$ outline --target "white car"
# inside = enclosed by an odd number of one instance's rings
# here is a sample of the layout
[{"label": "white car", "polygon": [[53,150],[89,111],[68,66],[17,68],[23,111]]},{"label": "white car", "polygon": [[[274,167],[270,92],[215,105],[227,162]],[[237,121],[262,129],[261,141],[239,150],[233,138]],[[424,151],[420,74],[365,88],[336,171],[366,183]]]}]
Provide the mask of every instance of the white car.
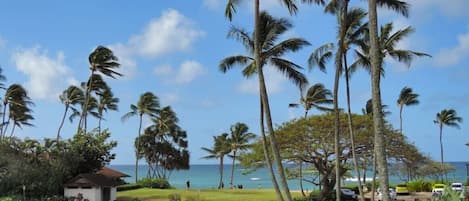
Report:
[{"label": "white car", "polygon": [[452,183],[451,185],[451,189],[454,191],[460,192],[462,191],[464,187],[462,183]]},{"label": "white car", "polygon": [[[389,188],[389,196],[391,200],[397,200],[397,195],[396,191],[393,188]],[[379,188],[378,190],[378,194],[377,198],[379,201],[383,200],[383,194]]]}]

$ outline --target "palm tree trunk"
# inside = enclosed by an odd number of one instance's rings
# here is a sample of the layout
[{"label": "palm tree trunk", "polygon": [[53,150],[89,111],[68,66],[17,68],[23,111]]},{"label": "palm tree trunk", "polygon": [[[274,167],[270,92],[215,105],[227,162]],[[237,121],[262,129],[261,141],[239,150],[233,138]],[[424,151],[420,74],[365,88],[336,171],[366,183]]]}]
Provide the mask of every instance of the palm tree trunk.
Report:
[{"label": "palm tree trunk", "polygon": [[275,136],[272,122],[270,109],[265,83],[263,72],[263,63],[260,57],[261,48],[259,43],[260,33],[261,27],[260,29],[259,0],[255,0],[255,40],[254,38],[255,46],[255,59],[256,65],[258,72],[260,92],[261,99],[262,101],[265,114],[265,117],[267,121],[267,126],[271,142],[270,142],[274,158],[275,163],[285,195],[286,195],[287,201],[292,201],[292,199],[288,185],[283,167],[282,160],[279,152],[278,147]]},{"label": "palm tree trunk", "polygon": [[354,167],[356,171],[357,176],[356,174],[357,179],[360,198],[360,200],[364,201],[365,199],[361,182],[360,178],[360,172],[359,168],[358,161],[355,150],[355,139],[353,129],[353,125],[351,109],[350,102],[350,91],[349,74],[347,62],[347,59],[346,52],[343,56],[344,61],[345,73],[346,88],[347,104],[347,108],[348,124],[350,136],[351,144],[351,150],[353,159]]},{"label": "palm tree trunk", "polygon": [[402,118],[403,104],[398,105],[400,106],[399,114],[400,122],[400,132],[402,135]]},{"label": "palm tree trunk", "polygon": [[236,150],[234,150],[233,153],[232,167],[231,174],[230,184],[230,188],[233,188],[234,187],[233,183],[234,173],[235,166],[236,156]]},{"label": "palm tree trunk", "polygon": [[373,117],[375,137],[374,136],[376,158],[379,172],[380,182],[380,187],[382,191],[384,201],[389,201],[389,188],[388,171],[386,159],[384,139],[384,123],[382,111],[382,107],[380,89],[380,66],[382,63],[380,56],[378,40],[378,34],[377,27],[378,21],[376,0],[369,0],[368,2],[369,10],[368,8],[369,14],[370,50],[371,62],[372,80],[371,84],[372,92]]},{"label": "palm tree trunk", "polygon": [[14,123],[10,134],[10,138],[12,138],[16,127],[16,124]]},{"label": "palm tree trunk", "polygon": [[443,125],[441,122],[439,126],[440,130],[440,134],[439,138],[440,142],[440,149],[441,165],[441,170],[443,173],[445,177],[445,181],[447,181],[447,176],[446,171],[444,165],[443,151],[442,134]]},{"label": "palm tree trunk", "polygon": [[372,167],[372,194],[371,201],[374,201],[374,196],[376,191],[376,187],[375,183],[376,179],[376,174],[377,164],[376,155],[374,152],[373,156]]},{"label": "palm tree trunk", "polygon": [[[90,75],[89,82],[87,87],[85,96],[85,100],[81,117],[79,123],[78,128],[78,132],[83,127],[86,134],[86,122],[88,106],[89,103],[91,90],[93,79],[94,70],[92,70]],[[91,68],[94,69],[94,68],[95,67]]]},{"label": "palm tree trunk", "polygon": [[98,133],[101,133],[101,126],[102,118],[102,114],[99,114],[98,125]]},{"label": "palm tree trunk", "polygon": [[[3,107],[2,123],[0,127],[0,139],[3,139],[5,136],[6,138],[6,136],[3,131],[4,125],[5,127],[6,110],[7,106],[6,102],[4,102]],[[4,98],[6,98],[5,96]]]},{"label": "palm tree trunk", "polygon": [[223,179],[223,160],[224,156],[221,156],[220,159],[220,163],[219,170],[220,178],[219,182],[218,189],[222,189],[224,188]]},{"label": "palm tree trunk", "polygon": [[[303,188],[303,182],[302,165],[302,161],[300,158],[299,165],[299,180],[300,190],[303,197],[306,197],[306,195]],[[308,114],[308,110],[305,110],[305,112],[304,119],[306,120]],[[305,135],[306,133],[306,125],[304,129]]]},{"label": "palm tree trunk", "polygon": [[139,117],[139,121],[138,138],[136,140],[136,155],[135,172],[135,183],[139,182],[138,181],[138,169],[139,153],[139,141],[141,133],[141,129],[142,125],[143,114],[140,114]]},{"label": "palm tree trunk", "polygon": [[65,119],[68,111],[69,106],[67,102],[65,105],[65,109],[64,114],[61,121],[60,125],[57,132],[56,143],[57,143],[57,147],[59,150],[59,146],[60,134],[61,130],[64,124]]},{"label": "palm tree trunk", "polygon": [[6,138],[7,134],[8,127],[10,123],[9,123],[11,120],[11,118],[9,117],[4,126],[4,128],[3,133]]},{"label": "palm tree trunk", "polygon": [[338,106],[338,90],[339,84],[340,72],[343,66],[342,63],[342,57],[345,53],[344,40],[346,32],[345,30],[346,26],[346,19],[348,4],[348,0],[343,1],[342,13],[340,19],[338,48],[335,59],[336,70],[335,74],[333,96],[334,118],[334,142],[335,148],[334,148],[336,156],[335,161],[336,165],[335,168],[336,190],[336,200],[340,201],[341,189],[340,160],[341,155],[340,144],[340,140],[339,136],[340,132],[340,114]]},{"label": "palm tree trunk", "polygon": [[274,189],[277,196],[278,201],[284,201],[284,199],[279,187],[272,165],[269,149],[267,141],[267,138],[265,134],[264,121],[264,113],[262,100],[260,98],[260,127],[262,138],[263,147],[265,162],[269,171]]}]

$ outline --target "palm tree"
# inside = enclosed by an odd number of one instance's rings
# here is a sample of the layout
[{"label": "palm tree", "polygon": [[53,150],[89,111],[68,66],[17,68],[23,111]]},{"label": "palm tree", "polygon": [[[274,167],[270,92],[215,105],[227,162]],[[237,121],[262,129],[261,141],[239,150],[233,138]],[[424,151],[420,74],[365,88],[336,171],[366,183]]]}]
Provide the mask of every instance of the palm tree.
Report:
[{"label": "palm tree", "polygon": [[65,89],[59,97],[60,101],[65,105],[64,113],[59,127],[57,132],[57,136],[56,140],[57,144],[59,143],[61,130],[64,124],[65,119],[67,115],[68,110],[71,109],[73,113],[77,113],[78,111],[74,106],[74,105],[79,104],[83,104],[84,98],[84,93],[79,87],[71,85],[73,86],[69,86],[66,90]]},{"label": "palm tree", "polygon": [[212,149],[204,147],[201,149],[209,153],[210,154],[204,157],[202,158],[204,159],[218,159],[220,160],[219,167],[220,181],[219,179],[218,189],[220,189],[224,188],[223,179],[223,163],[225,155],[226,155],[231,151],[230,140],[227,133],[224,133],[218,136],[213,136],[214,141],[214,145]]},{"label": "palm tree", "polygon": [[400,127],[400,131],[402,134],[402,113],[404,106],[408,106],[415,105],[419,104],[419,100],[417,99],[419,95],[413,92],[412,88],[404,87],[401,91],[399,97],[397,101],[397,103],[399,107]]},{"label": "palm tree", "polygon": [[408,13],[408,3],[396,0],[368,0],[369,33],[369,40],[370,44],[369,53],[371,72],[371,81],[373,109],[373,117],[375,137],[375,146],[374,146],[380,177],[380,185],[383,190],[383,200],[388,201],[389,199],[389,194],[388,190],[389,184],[388,173],[384,143],[384,121],[382,111],[380,80],[382,74],[381,70],[384,56],[381,50],[381,46],[378,35],[377,24],[378,19],[377,10],[377,5],[385,5],[392,9],[401,13],[406,17]]},{"label": "palm tree", "polygon": [[[285,40],[275,45],[275,43],[279,36],[292,27],[288,20],[283,18],[279,19],[274,18],[264,11],[259,16],[257,23],[260,31],[255,31],[252,37],[244,30],[232,27],[227,37],[233,37],[241,41],[248,50],[250,54],[249,56],[241,55],[228,57],[222,60],[219,66],[221,71],[225,73],[236,65],[245,65],[243,75],[248,77],[257,74],[259,83],[260,95],[269,134],[271,148],[273,153],[274,159],[282,185],[288,200],[292,200],[291,197],[277,144],[275,137],[269,106],[265,80],[263,72],[263,68],[265,64],[269,64],[284,74],[298,86],[304,86],[307,82],[306,77],[297,70],[302,68],[293,62],[281,58],[286,52],[294,52],[309,44],[306,40],[299,38],[293,38]],[[256,44],[260,46],[256,49]],[[259,40],[252,40],[256,38]]]},{"label": "palm tree", "polygon": [[0,66],[0,89],[5,89],[5,86],[3,82],[6,81],[6,77],[7,76],[3,75],[3,70]]},{"label": "palm tree", "polygon": [[[332,94],[331,94],[330,90],[326,89],[323,84],[319,83],[312,85],[307,91],[305,96],[303,91],[301,94],[300,103],[291,103],[290,102],[289,107],[297,107],[301,105],[305,110],[304,117],[304,119],[306,119],[308,115],[309,110],[315,108],[321,111],[329,111],[332,109],[322,106],[324,104],[331,104],[332,102],[331,98]],[[303,196],[307,196],[304,192],[303,187],[302,164],[302,160],[300,160],[299,165],[299,172],[300,190]]]},{"label": "palm tree", "polygon": [[145,92],[145,93],[141,95],[136,105],[132,104],[130,106],[131,111],[130,111],[124,115],[121,119],[124,121],[133,116],[137,115],[139,116],[139,120],[138,137],[136,143],[135,141],[136,149],[136,153],[135,176],[135,180],[137,183],[138,179],[138,161],[141,157],[138,140],[140,138],[143,118],[143,116],[155,117],[159,110],[160,105],[159,103],[159,99],[151,92]]},{"label": "palm tree", "polygon": [[231,152],[233,153],[232,158],[232,167],[230,181],[230,187],[233,187],[233,183],[235,164],[236,159],[238,151],[243,151],[249,148],[250,146],[249,141],[255,138],[257,136],[253,133],[248,132],[249,128],[246,124],[237,122],[235,125],[231,125],[230,132],[230,140],[229,142],[231,146]]},{"label": "palm tree", "polygon": [[89,56],[90,70],[91,72],[87,87],[86,86],[85,100],[83,109],[79,123],[79,128],[86,128],[86,119],[91,90],[93,86],[93,75],[98,72],[103,74],[108,77],[117,78],[114,76],[121,76],[123,75],[115,71],[120,65],[117,61],[119,60],[110,49],[106,47],[102,46],[98,46]]},{"label": "palm tree", "polygon": [[[23,114],[29,114],[31,111],[28,106],[33,105],[31,99],[28,95],[26,90],[19,84],[11,84],[6,90],[3,100],[3,112],[2,123],[0,129],[0,138],[6,137],[6,134],[10,119],[16,118],[16,120],[29,120],[33,117],[24,116]],[[6,117],[7,113],[9,116],[7,121]],[[7,107],[10,110],[7,112]]]},{"label": "palm tree", "polygon": [[35,118],[31,115],[32,111],[29,107],[27,103],[22,103],[24,104],[13,104],[9,106],[9,119],[12,121],[13,125],[12,130],[11,128],[10,139],[13,135],[16,127],[22,128],[22,126],[34,126],[29,121],[34,119]]},{"label": "palm tree", "polygon": [[[454,127],[460,129],[459,124],[464,120],[460,117],[459,117],[454,109],[445,109],[438,113],[437,112],[436,118],[433,122],[439,126],[440,133],[439,137],[440,141],[440,149],[441,163],[442,169],[444,166],[443,153],[443,149],[442,136],[443,126],[447,126]],[[447,180],[446,170],[445,172],[445,180]]]},{"label": "palm tree", "polygon": [[103,112],[107,112],[109,110],[117,111],[118,110],[118,106],[119,98],[115,97],[113,93],[109,87],[106,87],[103,92],[98,93],[99,98],[97,107],[98,119],[98,133],[102,132],[101,131],[101,122],[103,118]]}]

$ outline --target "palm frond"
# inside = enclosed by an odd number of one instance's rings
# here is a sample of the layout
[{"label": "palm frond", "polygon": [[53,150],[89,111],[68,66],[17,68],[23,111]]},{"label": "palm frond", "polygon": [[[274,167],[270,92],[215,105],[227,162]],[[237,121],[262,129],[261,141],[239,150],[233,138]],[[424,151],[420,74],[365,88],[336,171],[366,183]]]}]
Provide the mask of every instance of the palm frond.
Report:
[{"label": "palm frond", "polygon": [[239,4],[242,1],[238,0],[228,0],[228,2],[225,9],[225,17],[230,21],[232,21],[233,15],[233,14],[237,12],[236,8]]},{"label": "palm frond", "polygon": [[382,7],[386,7],[399,13],[406,17],[408,17],[409,13],[409,5],[407,2],[398,0],[377,0],[376,2],[378,6]]},{"label": "palm frond", "polygon": [[231,56],[224,59],[220,62],[219,66],[219,70],[224,73],[225,73],[237,65],[245,66],[249,62],[251,62],[255,60],[251,57],[246,56],[242,55],[238,55],[236,56]]},{"label": "palm frond", "polygon": [[268,57],[275,57],[283,55],[288,52],[295,52],[304,47],[305,46],[310,45],[311,44],[307,41],[301,38],[290,38],[279,43],[268,50],[263,54],[263,56]]},{"label": "palm frond", "polygon": [[310,70],[314,67],[317,66],[321,71],[326,72],[326,63],[331,59],[333,55],[333,51],[334,45],[333,43],[328,43],[323,45],[318,48],[309,56],[308,61],[309,68]]},{"label": "palm frond", "polygon": [[254,53],[254,42],[252,38],[250,37],[248,32],[247,32],[243,29],[232,26],[229,31],[227,35],[227,38],[233,38],[242,43],[247,50],[249,50],[250,53]]},{"label": "palm frond", "polygon": [[308,81],[304,74],[296,70],[297,69],[301,69],[301,66],[298,65],[290,61],[284,59],[278,58],[270,58],[270,63],[274,66],[281,72],[297,86],[300,87],[307,85]]}]

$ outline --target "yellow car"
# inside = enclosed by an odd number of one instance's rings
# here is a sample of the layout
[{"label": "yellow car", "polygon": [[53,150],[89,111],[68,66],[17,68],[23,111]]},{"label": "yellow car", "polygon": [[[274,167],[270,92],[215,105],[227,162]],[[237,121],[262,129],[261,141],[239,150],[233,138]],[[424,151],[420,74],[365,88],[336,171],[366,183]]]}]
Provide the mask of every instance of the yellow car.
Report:
[{"label": "yellow car", "polygon": [[396,187],[396,194],[409,194],[409,192],[408,188],[406,184],[398,184]]}]

